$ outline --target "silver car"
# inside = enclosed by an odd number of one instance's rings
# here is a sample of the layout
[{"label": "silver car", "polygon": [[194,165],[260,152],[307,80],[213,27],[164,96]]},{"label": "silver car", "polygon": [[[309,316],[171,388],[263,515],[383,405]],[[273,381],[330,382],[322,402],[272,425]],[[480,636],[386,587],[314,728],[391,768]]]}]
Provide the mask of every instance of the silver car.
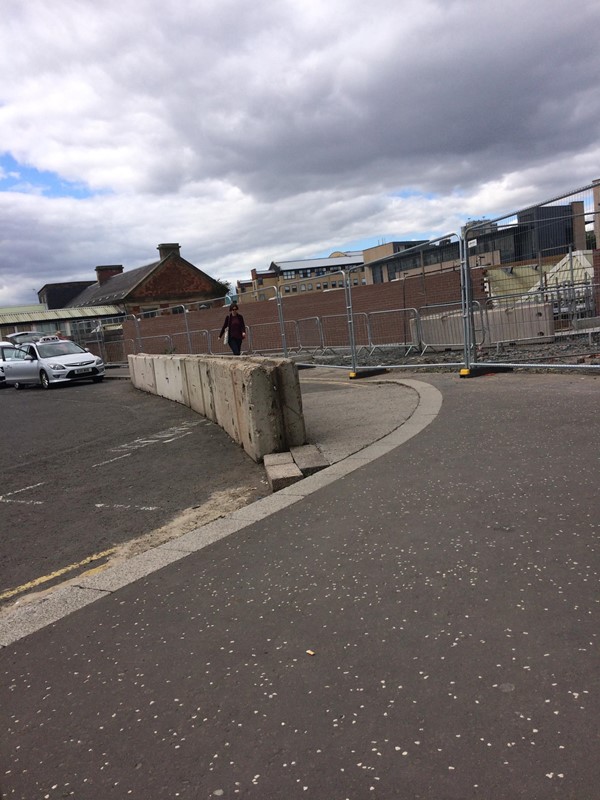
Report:
[{"label": "silver car", "polygon": [[12,360],[19,357],[16,353],[17,349],[12,343],[8,342],[0,341],[0,386],[5,386],[5,362]]},{"label": "silver car", "polygon": [[20,389],[27,385],[41,385],[45,390],[56,384],[88,379],[97,382],[103,381],[105,370],[103,360],[73,342],[56,336],[44,336],[36,342],[25,343],[16,348],[17,357],[4,364],[6,383]]}]

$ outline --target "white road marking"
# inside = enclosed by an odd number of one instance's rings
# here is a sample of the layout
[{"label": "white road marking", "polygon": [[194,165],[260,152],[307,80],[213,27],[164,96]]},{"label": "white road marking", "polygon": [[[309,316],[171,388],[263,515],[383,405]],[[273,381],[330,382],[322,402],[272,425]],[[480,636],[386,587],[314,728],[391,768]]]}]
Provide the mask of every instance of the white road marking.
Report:
[{"label": "white road marking", "polygon": [[111,510],[115,509],[120,510],[131,510],[131,509],[143,511],[150,511],[159,510],[159,507],[155,506],[142,506],[122,504],[114,504],[95,503],[95,507],[99,509],[107,509]]},{"label": "white road marking", "polygon": [[11,499],[13,495],[36,488],[43,485],[44,481],[36,484],[32,485],[10,492],[5,495],[0,495],[0,502],[27,505],[42,505],[43,501],[27,500],[19,500]]},{"label": "white road marking", "polygon": [[141,437],[131,442],[123,444],[111,449],[111,452],[132,451],[151,445],[159,443],[169,443],[193,432],[188,429],[204,423],[204,419],[199,421],[187,422],[170,428],[147,437]]},{"label": "white road marking", "polygon": [[43,505],[43,501],[38,501],[30,500],[30,501],[10,499],[4,496],[0,496],[0,502],[7,503],[27,505]]},{"label": "white road marking", "polygon": [[124,458],[128,457],[132,454],[130,453],[125,453],[124,455],[118,456],[114,458],[92,465],[92,468],[98,467],[104,465],[109,464]]},{"label": "white road marking", "polygon": [[44,482],[39,482],[39,483],[25,487],[22,488],[9,493],[5,496],[12,496],[12,495],[21,493],[21,492],[36,488],[44,484]]},{"label": "white road marking", "polygon": [[164,440],[164,443],[169,443],[185,437],[186,436],[191,435],[192,431],[190,431],[182,434],[169,439]]}]

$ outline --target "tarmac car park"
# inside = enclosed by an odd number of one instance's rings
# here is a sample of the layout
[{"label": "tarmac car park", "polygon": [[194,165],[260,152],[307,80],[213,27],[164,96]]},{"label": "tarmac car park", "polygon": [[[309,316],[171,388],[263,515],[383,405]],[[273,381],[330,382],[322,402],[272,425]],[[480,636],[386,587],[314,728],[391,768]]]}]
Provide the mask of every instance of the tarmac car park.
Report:
[{"label": "tarmac car park", "polygon": [[104,363],[101,359],[73,342],[56,336],[42,336],[38,341],[25,343],[15,348],[11,360],[3,363],[6,384],[20,389],[27,385],[41,385],[45,390],[55,385],[90,379],[94,382],[102,382],[105,372]]}]

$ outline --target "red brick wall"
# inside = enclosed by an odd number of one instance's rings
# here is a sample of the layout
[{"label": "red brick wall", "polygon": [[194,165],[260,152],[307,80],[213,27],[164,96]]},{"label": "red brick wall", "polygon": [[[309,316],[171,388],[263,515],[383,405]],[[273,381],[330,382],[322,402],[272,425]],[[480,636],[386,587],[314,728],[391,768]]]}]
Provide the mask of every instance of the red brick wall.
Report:
[{"label": "red brick wall", "polygon": [[[387,283],[352,287],[352,310],[357,314],[408,308],[421,308],[443,304],[459,304],[461,300],[460,270],[446,270]],[[346,314],[346,300],[343,288],[326,292],[315,292],[283,296],[283,313],[285,321],[294,321],[315,317],[332,317]],[[186,335],[186,320],[182,314],[169,314],[163,316],[139,319],[139,336],[144,337],[143,349],[148,352],[164,352],[167,344],[166,336],[175,336],[177,352],[185,352]],[[267,337],[266,328],[260,328],[274,322],[274,331],[278,321],[277,306],[274,300],[246,302],[239,307],[247,325],[254,328],[254,333]],[[189,331],[219,331],[228,312],[225,307],[190,311],[186,316]],[[379,335],[386,337],[385,327],[389,327],[392,340],[399,341],[398,320],[383,316],[378,331]],[[473,294],[475,298],[484,296],[482,286],[482,269],[473,269]],[[124,339],[135,340],[138,336],[135,323],[129,320],[124,323]],[[194,350],[200,351],[204,350],[202,337],[193,335]],[[339,321],[340,335],[346,330],[344,320]],[[358,343],[362,341],[360,324],[356,329]],[[218,345],[213,333],[211,342],[214,350]],[[149,337],[158,337],[154,341]]]}]

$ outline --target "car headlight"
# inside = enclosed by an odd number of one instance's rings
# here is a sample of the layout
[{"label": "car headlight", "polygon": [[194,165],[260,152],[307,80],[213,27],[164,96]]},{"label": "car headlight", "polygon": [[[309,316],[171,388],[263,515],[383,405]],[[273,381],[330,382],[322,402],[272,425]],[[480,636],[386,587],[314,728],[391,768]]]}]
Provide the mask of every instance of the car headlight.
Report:
[{"label": "car headlight", "polygon": [[103,361],[101,358],[97,357],[95,363],[97,367],[99,366],[103,366]]},{"label": "car headlight", "polygon": [[55,364],[49,364],[50,369],[54,370],[55,371],[63,371],[67,369],[63,364],[57,363]]}]

